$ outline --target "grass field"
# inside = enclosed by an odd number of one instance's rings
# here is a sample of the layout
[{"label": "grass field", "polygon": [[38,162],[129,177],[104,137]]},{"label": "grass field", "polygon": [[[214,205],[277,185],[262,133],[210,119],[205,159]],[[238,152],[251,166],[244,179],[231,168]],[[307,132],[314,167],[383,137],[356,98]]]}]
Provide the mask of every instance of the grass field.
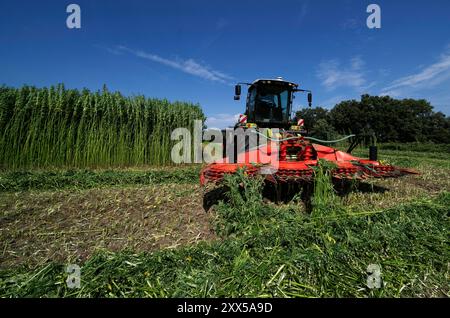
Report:
[{"label": "grass field", "polygon": [[[58,170],[4,171],[0,174],[0,296],[9,297],[237,297],[450,297],[450,256],[449,241],[450,189],[450,154],[446,147],[423,149],[380,145],[380,158],[393,164],[417,169],[421,174],[398,179],[376,180],[356,186],[351,192],[338,196],[334,195],[311,214],[306,213],[303,204],[295,200],[288,204],[276,205],[262,198],[259,180],[243,180],[237,176],[227,181],[232,185],[243,183],[247,186],[244,194],[232,190],[227,199],[205,213],[202,190],[198,181],[199,166],[158,168],[148,167],[108,170]],[[66,284],[66,264],[81,265],[81,289],[69,289]],[[367,287],[367,268],[371,263],[381,266],[382,287],[374,290]],[[354,154],[366,156],[366,150],[357,150]]]}]

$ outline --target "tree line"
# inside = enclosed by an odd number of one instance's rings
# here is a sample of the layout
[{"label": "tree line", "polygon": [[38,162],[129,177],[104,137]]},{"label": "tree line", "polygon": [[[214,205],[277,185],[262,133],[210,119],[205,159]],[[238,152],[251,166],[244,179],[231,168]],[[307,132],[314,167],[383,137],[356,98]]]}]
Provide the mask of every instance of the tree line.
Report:
[{"label": "tree line", "polygon": [[320,107],[302,109],[296,113],[297,117],[305,119],[305,127],[309,134],[321,138],[333,138],[340,135],[370,133],[374,133],[379,142],[419,142],[450,143],[450,118],[441,112],[435,112],[432,105],[424,99],[417,100],[413,99],[395,99],[388,96],[377,96],[363,95],[360,101],[354,100],[342,101],[330,110]]}]

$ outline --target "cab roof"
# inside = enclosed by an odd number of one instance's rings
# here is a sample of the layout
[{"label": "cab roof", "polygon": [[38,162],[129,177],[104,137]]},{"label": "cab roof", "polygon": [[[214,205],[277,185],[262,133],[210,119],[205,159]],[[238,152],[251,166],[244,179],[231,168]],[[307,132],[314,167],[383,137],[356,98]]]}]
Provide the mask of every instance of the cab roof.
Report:
[{"label": "cab roof", "polygon": [[281,83],[292,86],[293,87],[298,87],[298,84],[292,82],[286,81],[279,77],[278,78],[272,79],[257,79],[251,84],[254,85],[255,85],[259,83],[265,84],[276,83]]}]

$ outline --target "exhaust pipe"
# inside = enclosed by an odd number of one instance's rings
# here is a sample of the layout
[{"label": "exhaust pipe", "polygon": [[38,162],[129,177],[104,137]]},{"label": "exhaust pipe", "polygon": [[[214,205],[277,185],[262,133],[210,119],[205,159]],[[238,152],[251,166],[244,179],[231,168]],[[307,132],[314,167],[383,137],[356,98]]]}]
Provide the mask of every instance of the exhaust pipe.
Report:
[{"label": "exhaust pipe", "polygon": [[373,161],[377,161],[378,159],[378,151],[377,146],[371,145],[373,146],[369,146],[369,160]]}]

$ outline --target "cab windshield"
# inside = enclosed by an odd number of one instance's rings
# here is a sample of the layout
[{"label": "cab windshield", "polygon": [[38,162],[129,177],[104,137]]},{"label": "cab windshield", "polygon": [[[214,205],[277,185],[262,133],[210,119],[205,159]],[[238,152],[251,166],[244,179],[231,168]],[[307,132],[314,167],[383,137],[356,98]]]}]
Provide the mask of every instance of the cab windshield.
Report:
[{"label": "cab windshield", "polygon": [[272,85],[270,86],[258,86],[254,102],[255,102],[255,120],[261,122],[273,122],[275,121],[280,122],[288,120],[289,90],[285,86],[277,85]]}]

